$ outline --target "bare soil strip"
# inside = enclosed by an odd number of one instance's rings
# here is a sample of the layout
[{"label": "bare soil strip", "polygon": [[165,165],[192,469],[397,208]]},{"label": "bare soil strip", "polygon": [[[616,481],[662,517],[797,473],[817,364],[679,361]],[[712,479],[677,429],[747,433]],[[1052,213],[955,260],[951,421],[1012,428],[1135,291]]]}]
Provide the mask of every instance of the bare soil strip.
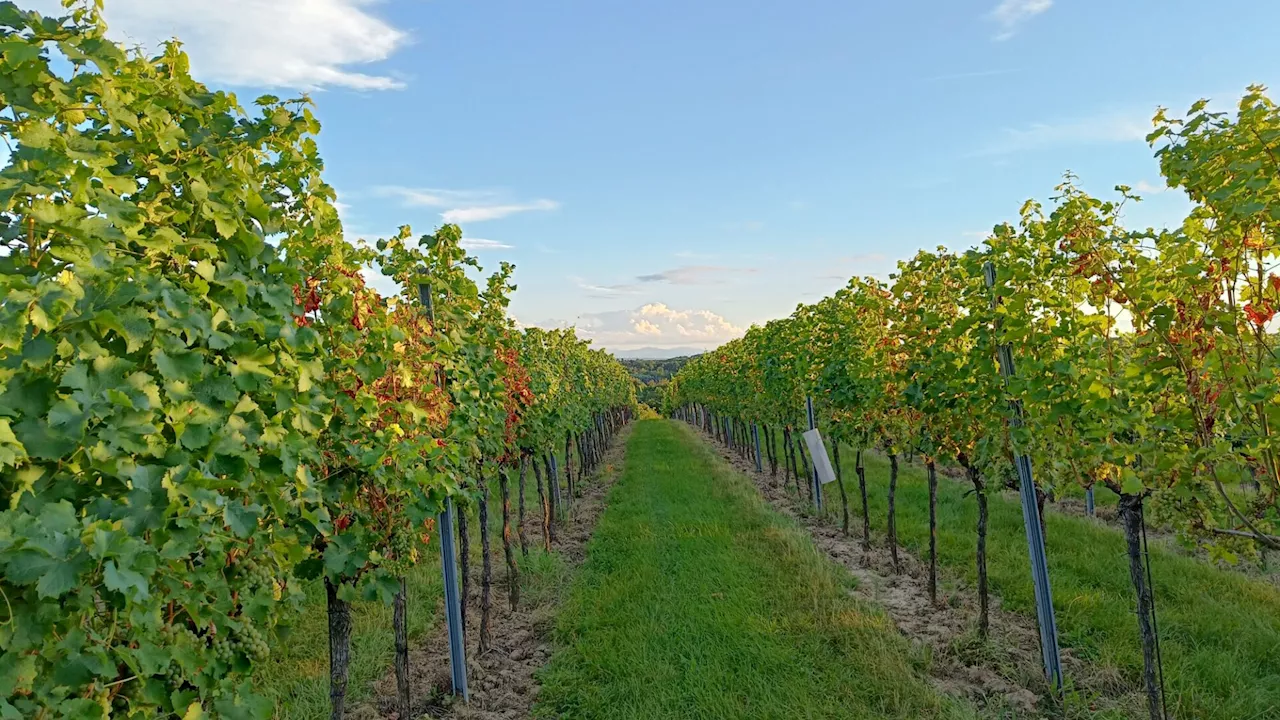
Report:
[{"label": "bare soil strip", "polygon": [[[493,720],[528,718],[540,688],[535,674],[548,660],[552,651],[550,638],[556,610],[555,594],[544,603],[533,605],[524,598],[514,612],[508,606],[506,592],[506,567],[497,541],[493,561],[493,603],[490,619],[492,646],[483,656],[477,651],[480,617],[479,558],[473,558],[472,596],[467,611],[467,634],[469,705],[452,701],[447,632],[443,625],[421,647],[411,650],[409,660],[415,717]],[[597,476],[580,484],[581,496],[573,498],[569,515],[557,528],[553,550],[573,572],[586,557],[586,545],[604,509],[610,489],[621,475],[627,441],[633,426],[629,425],[618,433],[607,453]],[[389,670],[374,686],[374,699],[347,714],[355,720],[401,720],[396,709],[396,684],[394,670]],[[530,546],[542,541],[536,517],[525,516]]]}]

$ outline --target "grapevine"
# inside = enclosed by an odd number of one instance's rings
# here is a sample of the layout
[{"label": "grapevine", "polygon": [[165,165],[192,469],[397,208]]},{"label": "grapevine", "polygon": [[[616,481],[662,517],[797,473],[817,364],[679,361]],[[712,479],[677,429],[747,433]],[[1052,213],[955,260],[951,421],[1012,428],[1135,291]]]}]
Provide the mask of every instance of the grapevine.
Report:
[{"label": "grapevine", "polygon": [[[506,312],[512,268],[504,266],[484,292],[466,274],[477,263],[460,248],[460,230],[450,225],[414,241],[408,229],[373,246],[345,238],[314,138],[320,129],[307,99],[259,98],[248,111],[234,97],[191,80],[187,58],[174,42],[155,58],[110,43],[96,3],[70,3],[65,17],[51,19],[4,2],[0,7],[0,100],[13,114],[0,128],[13,153],[0,178],[0,489],[6,502],[0,514],[0,717],[268,717],[273,707],[252,686],[253,669],[269,658],[273,635],[297,616],[308,578],[327,585],[332,621],[334,713],[341,716],[351,599],[404,600],[400,576],[421,559],[446,497],[473,507],[477,461],[511,464],[550,432],[592,433],[603,413],[621,422],[634,404],[634,390],[621,366],[567,334],[538,361],[573,374],[573,388],[542,398],[525,350],[539,334],[516,330]],[[381,298],[362,279],[368,267],[398,282],[399,295]],[[436,299],[431,321],[419,287]]]},{"label": "grapevine", "polygon": [[[1022,206],[1017,223],[996,226],[982,245],[956,255],[943,248],[900,262],[891,286],[858,277],[833,296],[765,325],[686,365],[669,384],[665,409],[696,420],[725,416],[789,430],[807,394],[816,400],[823,428],[838,441],[885,452],[891,467],[887,542],[895,554],[893,496],[899,452],[919,450],[929,470],[932,525],[937,461],[962,467],[980,505],[977,550],[980,634],[988,628],[985,556],[986,498],[990,482],[1009,479],[1014,454],[1027,454],[1037,463],[1037,506],[1073,485],[1115,493],[1126,540],[1144,660],[1143,679],[1151,718],[1161,717],[1154,610],[1141,541],[1146,510],[1224,561],[1280,546],[1280,462],[1275,431],[1280,416],[1274,324],[1280,301],[1280,277],[1273,272],[1280,252],[1272,218],[1280,211],[1273,140],[1280,135],[1280,110],[1259,87],[1251,87],[1233,115],[1208,111],[1201,100],[1180,120],[1159,109],[1149,136],[1167,184],[1184,189],[1196,204],[1182,226],[1167,230],[1130,230],[1121,223],[1123,207],[1140,199],[1120,185],[1115,199],[1098,199],[1082,191],[1069,173],[1047,209],[1033,200]],[[1017,353],[1017,374],[1004,385],[995,352],[1004,343]],[[995,288],[988,289],[982,275],[988,263],[996,270]]]}]

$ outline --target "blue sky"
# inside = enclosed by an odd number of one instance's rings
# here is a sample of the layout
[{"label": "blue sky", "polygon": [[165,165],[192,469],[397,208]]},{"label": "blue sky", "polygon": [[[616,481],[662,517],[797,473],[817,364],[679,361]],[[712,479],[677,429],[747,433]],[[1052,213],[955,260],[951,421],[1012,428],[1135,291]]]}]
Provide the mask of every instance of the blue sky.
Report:
[{"label": "blue sky", "polygon": [[318,105],[328,180],[338,189],[348,234],[375,237],[406,223],[425,233],[447,219],[459,221],[485,264],[508,260],[518,265],[513,314],[526,324],[574,323],[605,347],[709,346],[834,291],[853,274],[888,275],[896,261],[923,247],[973,245],[995,223],[1014,219],[1025,198],[1047,199],[1064,171],[1071,170],[1096,194],[1123,183],[1148,191],[1126,217],[1135,227],[1179,222],[1186,200],[1164,188],[1144,137],[1157,105],[1181,112],[1199,96],[1232,105],[1249,83],[1272,81],[1280,67],[1272,31],[1280,22],[1280,3],[1209,3],[1201,1],[972,0],[943,2],[576,0],[107,0],[107,17],[118,37],[148,44],[171,34],[186,40],[196,74],[213,85],[233,88],[246,102],[260,92],[308,88]]}]

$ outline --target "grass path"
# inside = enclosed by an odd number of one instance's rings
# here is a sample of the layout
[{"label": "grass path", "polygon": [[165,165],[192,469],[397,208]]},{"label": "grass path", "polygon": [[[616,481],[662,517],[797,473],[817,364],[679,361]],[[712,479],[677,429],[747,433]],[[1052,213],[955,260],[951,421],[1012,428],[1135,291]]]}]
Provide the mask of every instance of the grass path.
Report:
[{"label": "grass path", "polygon": [[[1170,717],[1217,720],[1257,720],[1280,717],[1280,588],[1153,545],[1152,562]],[[1142,661],[1122,533],[1095,520],[1049,512],[1046,521],[1046,544],[1058,624],[1063,647],[1097,668],[1111,668],[1128,686],[1137,687]],[[1034,617],[1034,601],[1020,503],[1015,496],[992,494],[988,552],[991,591],[1001,597],[1006,608]],[[938,552],[941,565],[973,582],[977,508],[967,483],[941,480],[938,503]],[[897,519],[900,542],[919,557],[928,555],[927,485],[922,466],[903,464],[898,486]],[[883,542],[887,512],[888,462],[881,456],[867,457],[869,504],[875,542]],[[859,513],[853,449],[842,449],[842,463],[854,518]],[[838,493],[830,485],[827,512],[839,513]]]},{"label": "grass path", "polygon": [[885,616],[848,596],[852,578],[818,554],[805,532],[765,506],[747,480],[669,421],[643,421],[630,438],[625,472],[589,545],[589,554],[559,615],[556,634],[559,648],[542,674],[543,687],[535,714],[542,717],[658,720],[662,718],[972,718],[972,711],[936,694],[922,677],[924,658],[915,657]]}]

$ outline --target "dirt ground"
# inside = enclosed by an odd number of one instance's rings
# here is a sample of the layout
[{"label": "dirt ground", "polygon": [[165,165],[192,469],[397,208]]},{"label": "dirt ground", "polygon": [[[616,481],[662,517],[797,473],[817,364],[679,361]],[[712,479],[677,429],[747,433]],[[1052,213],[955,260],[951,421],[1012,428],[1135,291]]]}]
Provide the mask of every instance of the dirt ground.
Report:
[{"label": "dirt ground", "polygon": [[[492,645],[484,655],[477,651],[480,617],[480,563],[477,557],[471,562],[472,590],[467,612],[467,636],[469,704],[454,701],[450,693],[452,683],[449,669],[447,632],[443,624],[425,642],[410,650],[410,683],[415,718],[425,717],[488,720],[528,718],[540,688],[535,673],[547,662],[552,651],[550,639],[556,609],[554,601],[538,605],[523,600],[513,612],[507,601],[507,575],[499,532],[493,540],[493,575],[490,625]],[[553,550],[574,570],[586,557],[586,545],[606,505],[608,493],[622,472],[627,438],[631,431],[630,425],[619,432],[607,452],[596,477],[581,483],[579,497],[573,498],[568,516],[557,528]],[[373,699],[348,713],[355,720],[398,720],[395,671],[389,667],[385,676],[375,684]],[[531,546],[542,541],[537,516],[526,516],[527,536]]]}]

